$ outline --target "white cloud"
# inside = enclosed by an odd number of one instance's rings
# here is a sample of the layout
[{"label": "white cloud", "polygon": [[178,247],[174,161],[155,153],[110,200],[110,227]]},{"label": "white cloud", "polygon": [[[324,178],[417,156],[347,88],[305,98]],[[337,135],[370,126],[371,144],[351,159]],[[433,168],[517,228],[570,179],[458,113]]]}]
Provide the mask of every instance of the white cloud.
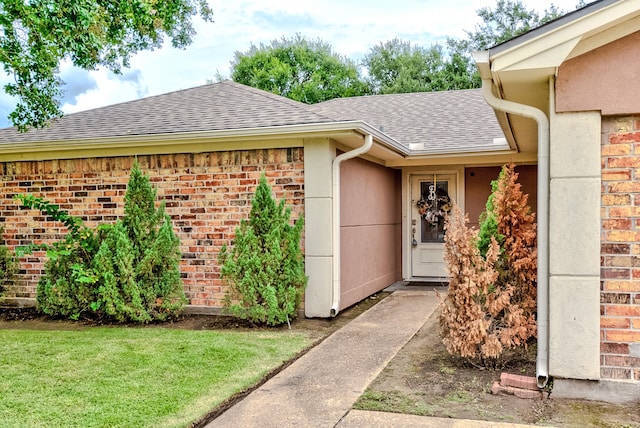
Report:
[{"label": "white cloud", "polygon": [[60,78],[65,82],[62,88],[63,96],[61,102],[63,104],[76,104],[78,96],[88,91],[97,89],[97,83],[95,79],[89,71],[74,67],[67,63],[62,66],[61,65]]}]

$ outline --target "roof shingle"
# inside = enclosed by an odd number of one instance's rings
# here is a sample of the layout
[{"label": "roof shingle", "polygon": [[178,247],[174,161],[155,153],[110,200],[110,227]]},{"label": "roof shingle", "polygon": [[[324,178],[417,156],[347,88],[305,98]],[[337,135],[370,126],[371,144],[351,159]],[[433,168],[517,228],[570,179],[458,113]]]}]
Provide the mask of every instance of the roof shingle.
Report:
[{"label": "roof shingle", "polygon": [[225,81],[71,114],[55,120],[46,128],[20,133],[14,128],[0,129],[0,144],[18,144],[22,142],[40,142],[128,136],[245,129],[352,121],[364,121],[408,148],[418,151],[441,151],[481,150],[491,146],[494,139],[503,136],[493,111],[484,101],[480,90],[470,90],[380,95],[333,99],[319,104],[308,105],[257,89],[229,81]]},{"label": "roof shingle", "polygon": [[344,120],[363,120],[408,147],[424,147],[418,150],[440,150],[454,147],[458,149],[466,147],[471,148],[492,145],[494,138],[504,138],[503,134],[493,111],[484,100],[480,89],[439,92],[427,92],[381,95],[334,99],[318,104],[310,106],[313,110],[320,114]]},{"label": "roof shingle", "polygon": [[0,129],[0,142],[51,141],[59,140],[173,133],[251,128],[328,122],[332,120],[308,109],[307,105],[257,89],[229,81],[225,81],[206,85],[66,115],[59,119],[55,119],[49,127],[41,129],[32,129],[25,133],[20,133],[14,128]]}]

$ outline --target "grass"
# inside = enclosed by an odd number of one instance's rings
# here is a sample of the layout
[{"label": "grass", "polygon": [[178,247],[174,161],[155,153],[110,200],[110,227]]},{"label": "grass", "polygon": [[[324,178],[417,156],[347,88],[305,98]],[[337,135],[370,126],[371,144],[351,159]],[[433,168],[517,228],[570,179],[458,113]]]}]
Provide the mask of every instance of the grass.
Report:
[{"label": "grass", "polygon": [[302,334],[287,332],[236,332],[202,331],[154,328],[122,328],[109,327],[69,331],[0,330],[0,420],[3,427],[50,427],[54,426],[77,427],[114,427],[118,426],[153,427],[184,427],[199,419],[230,396],[251,386],[276,367],[310,345],[311,340]]},{"label": "grass", "polygon": [[377,392],[367,389],[354,405],[354,409],[377,411],[399,413],[404,413],[425,416],[432,416],[434,412],[432,408],[411,398],[408,396],[398,391]]}]

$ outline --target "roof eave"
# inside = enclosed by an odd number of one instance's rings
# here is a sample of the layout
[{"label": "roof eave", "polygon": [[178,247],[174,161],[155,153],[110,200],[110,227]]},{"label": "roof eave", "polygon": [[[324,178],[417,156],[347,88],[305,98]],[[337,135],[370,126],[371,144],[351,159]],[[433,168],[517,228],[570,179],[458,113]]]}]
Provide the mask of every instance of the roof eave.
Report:
[{"label": "roof eave", "polygon": [[50,160],[102,156],[110,156],[159,154],[221,150],[228,146],[233,149],[280,147],[300,146],[299,140],[309,138],[332,138],[340,140],[346,145],[356,145],[360,135],[371,134],[376,142],[400,156],[406,156],[409,149],[365,122],[359,121],[334,122],[220,130],[137,135],[128,135],[97,138],[6,143],[0,143],[0,161]]},{"label": "roof eave", "polygon": [[[565,61],[605,45],[640,30],[640,0],[600,0],[545,25],[488,50],[473,54],[482,79],[492,80],[496,97],[539,108],[548,114],[549,79],[557,74],[558,69]],[[496,112],[499,123],[508,140],[516,142],[519,150],[530,151],[532,146],[537,144],[530,134],[535,130],[535,125],[526,120],[521,120],[501,112]]]},{"label": "roof eave", "polygon": [[[566,15],[556,20],[488,50],[491,71],[495,73],[528,70],[537,72],[532,74],[532,78],[544,79],[543,75],[552,73],[566,60],[611,42],[616,39],[636,31],[638,27],[634,20],[640,17],[640,0],[600,0]],[[606,31],[614,27],[616,31]],[[601,36],[609,33],[609,37]]]}]

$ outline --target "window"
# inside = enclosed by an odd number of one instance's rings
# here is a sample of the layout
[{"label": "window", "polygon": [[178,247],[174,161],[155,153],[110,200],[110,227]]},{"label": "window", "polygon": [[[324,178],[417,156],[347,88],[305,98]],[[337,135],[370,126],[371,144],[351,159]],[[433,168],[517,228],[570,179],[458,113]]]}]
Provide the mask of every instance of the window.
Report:
[{"label": "window", "polygon": [[418,207],[421,215],[421,243],[440,243],[444,242],[444,220],[451,208],[451,201],[448,195],[448,181],[436,181],[434,186],[434,181],[426,181],[420,182],[420,193],[421,197],[418,203]]}]

